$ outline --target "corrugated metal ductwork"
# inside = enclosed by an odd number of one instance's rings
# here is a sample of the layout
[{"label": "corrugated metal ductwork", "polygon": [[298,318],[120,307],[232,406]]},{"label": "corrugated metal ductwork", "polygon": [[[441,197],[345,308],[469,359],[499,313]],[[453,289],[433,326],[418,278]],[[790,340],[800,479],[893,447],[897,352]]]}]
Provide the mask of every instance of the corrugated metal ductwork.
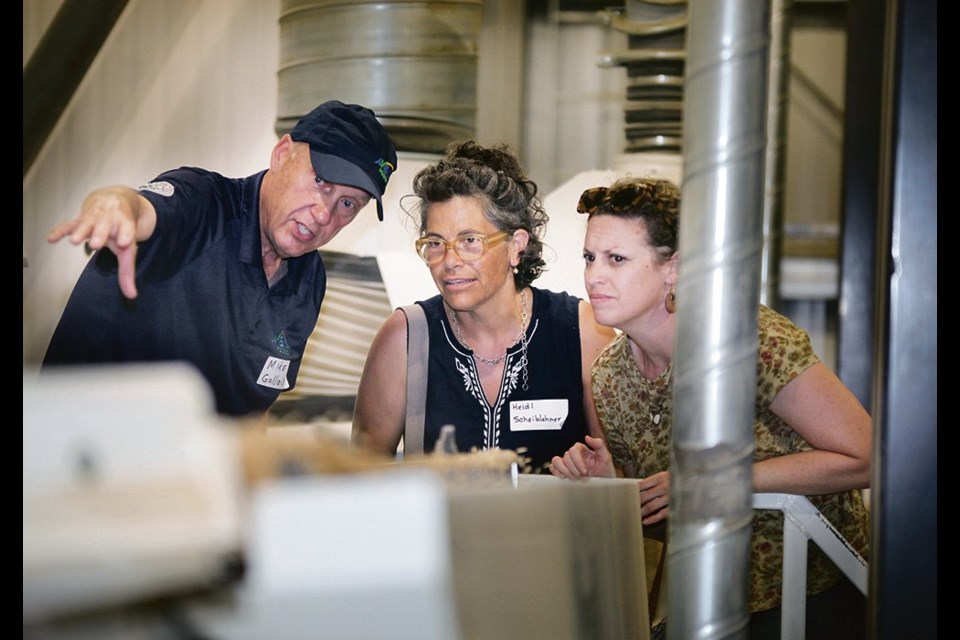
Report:
[{"label": "corrugated metal ductwork", "polygon": [[364,104],[376,112],[400,151],[439,153],[450,142],[475,136],[478,37],[482,22],[483,0],[380,1],[348,0],[283,0],[280,19],[281,46],[278,79],[278,116],[276,124],[278,135],[289,131],[299,118],[327,99]]},{"label": "corrugated metal ductwork", "polygon": [[636,0],[627,3],[625,12],[606,13],[611,28],[628,34],[629,51],[605,56],[601,59],[601,66],[621,66],[626,67],[628,78],[625,112],[626,153],[651,151],[679,152],[681,148],[683,111],[682,106],[685,61],[686,57],[685,42],[687,19],[687,4],[685,0],[659,0],[651,1]]},{"label": "corrugated metal ductwork", "polygon": [[674,393],[675,418],[671,467],[671,512],[669,524],[669,638],[714,638],[745,637],[748,618],[747,583],[752,516],[752,463],[756,385],[758,281],[762,244],[761,223],[765,146],[766,81],[769,39],[769,7],[745,0],[702,0],[692,3],[689,28],[684,131],[685,150],[680,233],[681,271],[676,293],[679,302]]}]

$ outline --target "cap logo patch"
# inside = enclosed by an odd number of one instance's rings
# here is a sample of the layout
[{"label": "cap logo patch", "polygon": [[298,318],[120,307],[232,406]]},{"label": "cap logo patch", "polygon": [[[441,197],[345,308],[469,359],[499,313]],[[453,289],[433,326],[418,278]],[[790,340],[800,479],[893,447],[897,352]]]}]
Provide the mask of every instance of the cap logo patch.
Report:
[{"label": "cap logo patch", "polygon": [[378,171],[380,176],[383,180],[384,184],[387,184],[389,178],[392,173],[395,169],[395,166],[382,158],[381,158],[376,161],[378,167]]}]

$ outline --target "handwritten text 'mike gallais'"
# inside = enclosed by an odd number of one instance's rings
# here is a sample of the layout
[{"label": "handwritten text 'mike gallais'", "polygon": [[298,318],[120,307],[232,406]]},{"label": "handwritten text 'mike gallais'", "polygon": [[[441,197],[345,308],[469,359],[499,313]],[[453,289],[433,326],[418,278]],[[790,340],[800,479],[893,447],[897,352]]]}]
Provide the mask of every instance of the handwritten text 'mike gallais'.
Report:
[{"label": "handwritten text 'mike gallais'", "polygon": [[519,423],[534,423],[557,422],[562,422],[565,418],[557,416],[548,416],[541,414],[530,416],[521,415],[519,416],[512,416],[512,420]]}]

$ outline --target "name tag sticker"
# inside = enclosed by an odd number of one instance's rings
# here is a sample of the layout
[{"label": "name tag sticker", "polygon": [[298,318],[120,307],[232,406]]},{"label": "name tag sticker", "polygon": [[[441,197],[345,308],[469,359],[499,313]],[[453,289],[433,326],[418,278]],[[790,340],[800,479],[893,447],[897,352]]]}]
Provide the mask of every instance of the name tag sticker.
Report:
[{"label": "name tag sticker", "polygon": [[263,386],[278,389],[288,389],[290,385],[287,379],[287,373],[289,369],[290,361],[270,356],[272,357],[268,357],[258,378],[257,383]]},{"label": "name tag sticker", "polygon": [[568,415],[568,399],[548,399],[546,400],[537,400],[515,401],[510,402],[510,431],[560,430]]}]

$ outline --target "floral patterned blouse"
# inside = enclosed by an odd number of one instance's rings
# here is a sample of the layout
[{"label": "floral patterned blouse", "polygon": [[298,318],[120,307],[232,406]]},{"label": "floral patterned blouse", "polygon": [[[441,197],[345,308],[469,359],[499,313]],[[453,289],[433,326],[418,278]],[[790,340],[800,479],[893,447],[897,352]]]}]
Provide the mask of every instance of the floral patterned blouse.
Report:
[{"label": "floral patterned blouse", "polygon": [[[672,362],[658,378],[651,380],[641,378],[626,335],[621,334],[598,357],[592,368],[592,387],[598,415],[614,460],[623,467],[632,468],[640,479],[669,468],[672,411],[671,404]],[[813,448],[769,408],[771,402],[784,386],[819,360],[813,350],[806,332],[772,309],[760,305],[758,316],[759,342],[754,461]],[[749,606],[752,612],[781,606],[781,590],[783,514],[779,511],[755,511],[751,547]],[[868,515],[859,490],[836,494],[808,497],[862,557],[866,557],[868,538]],[[841,573],[821,551],[811,544],[808,559],[808,594],[819,593],[837,582]]]}]

